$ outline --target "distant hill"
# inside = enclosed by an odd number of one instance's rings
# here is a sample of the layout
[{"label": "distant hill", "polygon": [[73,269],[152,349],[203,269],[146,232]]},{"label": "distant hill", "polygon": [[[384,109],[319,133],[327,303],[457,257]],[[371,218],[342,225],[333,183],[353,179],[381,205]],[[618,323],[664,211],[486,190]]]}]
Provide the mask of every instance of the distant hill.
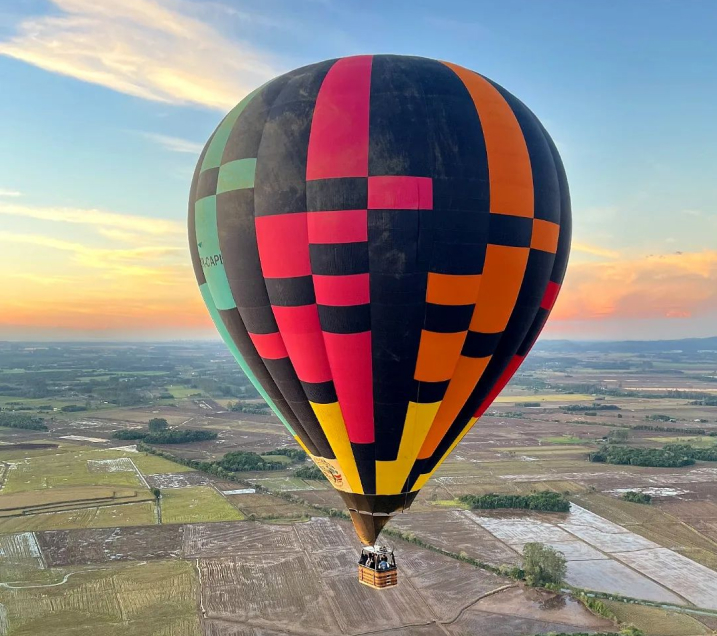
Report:
[{"label": "distant hill", "polygon": [[693,338],[673,340],[637,341],[581,341],[559,340],[540,340],[535,347],[535,351],[571,353],[587,352],[640,353],[654,353],[674,351],[681,351],[685,353],[693,353],[706,350],[717,351],[717,336],[703,338]]}]

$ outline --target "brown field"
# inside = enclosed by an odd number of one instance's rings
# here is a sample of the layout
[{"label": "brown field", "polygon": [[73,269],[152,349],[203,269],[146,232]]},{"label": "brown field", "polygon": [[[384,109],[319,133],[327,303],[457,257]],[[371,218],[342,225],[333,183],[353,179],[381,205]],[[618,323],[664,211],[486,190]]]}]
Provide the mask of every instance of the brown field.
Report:
[{"label": "brown field", "polygon": [[36,533],[37,541],[47,562],[50,567],[96,564],[128,560],[142,561],[152,559],[166,559],[180,557],[184,525],[164,525],[158,526],[132,527],[40,532]]},{"label": "brown field", "polygon": [[247,517],[252,516],[257,519],[305,519],[320,514],[315,510],[307,506],[286,501],[277,497],[265,494],[243,494],[226,496],[228,500]]}]

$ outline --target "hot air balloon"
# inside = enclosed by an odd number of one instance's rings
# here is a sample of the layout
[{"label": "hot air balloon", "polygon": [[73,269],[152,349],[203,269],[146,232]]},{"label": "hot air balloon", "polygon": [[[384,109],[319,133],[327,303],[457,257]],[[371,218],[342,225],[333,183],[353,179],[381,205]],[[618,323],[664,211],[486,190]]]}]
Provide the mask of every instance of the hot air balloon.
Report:
[{"label": "hot air balloon", "polygon": [[392,515],[409,507],[423,485],[478,420],[522,363],[545,323],[558,294],[568,261],[572,225],[568,184],[557,148],[535,115],[511,93],[484,76],[451,63],[409,56],[363,55],[321,62],[286,73],[247,95],[219,124],[200,156],[189,195],[189,238],[192,260],[202,296],[218,330],[247,377],[345,501],[361,543],[370,547]]}]

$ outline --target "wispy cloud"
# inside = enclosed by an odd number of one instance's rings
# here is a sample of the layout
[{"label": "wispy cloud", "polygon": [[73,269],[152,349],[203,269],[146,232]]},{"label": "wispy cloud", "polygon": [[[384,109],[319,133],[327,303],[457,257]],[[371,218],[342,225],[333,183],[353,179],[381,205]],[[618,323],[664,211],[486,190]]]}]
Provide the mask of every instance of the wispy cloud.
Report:
[{"label": "wispy cloud", "polygon": [[594,321],[621,319],[680,318],[717,313],[717,251],[708,250],[700,252],[676,252],[668,254],[653,255],[638,259],[624,259],[608,262],[572,264],[569,268],[565,283],[554,312],[553,320]]},{"label": "wispy cloud", "polygon": [[17,35],[0,43],[0,53],[44,69],[145,99],[176,104],[196,104],[226,111],[251,90],[277,74],[268,55],[243,42],[229,40],[214,27],[191,16],[187,11],[192,6],[172,0],[123,0],[119,2],[105,2],[94,0],[50,0],[61,14],[29,18],[19,24]]},{"label": "wispy cloud", "polygon": [[181,138],[153,133],[141,132],[142,136],[158,144],[167,150],[173,152],[197,155],[201,153],[203,146],[201,143],[195,142]]},{"label": "wispy cloud", "polygon": [[13,204],[0,202],[0,215],[5,215],[29,218],[47,221],[71,223],[92,226],[105,231],[112,229],[126,231],[138,234],[163,235],[182,235],[186,232],[184,224],[171,220],[116,213],[97,209],[68,208],[60,207],[42,207]]},{"label": "wispy cloud", "polygon": [[598,246],[593,245],[580,242],[573,242],[571,248],[572,251],[611,259],[616,259],[620,257],[619,252]]},{"label": "wispy cloud", "polygon": [[0,189],[0,197],[11,197],[13,198],[20,197],[22,193],[16,190],[4,189]]}]

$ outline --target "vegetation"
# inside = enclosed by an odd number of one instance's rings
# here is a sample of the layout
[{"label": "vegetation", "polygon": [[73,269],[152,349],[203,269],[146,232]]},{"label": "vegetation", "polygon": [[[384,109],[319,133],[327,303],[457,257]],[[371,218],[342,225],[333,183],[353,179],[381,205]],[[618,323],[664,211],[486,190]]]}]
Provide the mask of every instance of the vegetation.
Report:
[{"label": "vegetation", "polygon": [[218,438],[218,433],[206,430],[184,429],[172,429],[155,433],[149,433],[142,441],[152,444],[181,444],[200,441],[212,440]]},{"label": "vegetation", "polygon": [[160,429],[155,432],[151,432],[134,429],[129,430],[123,430],[112,432],[112,438],[123,440],[141,440],[146,443],[155,444],[181,444],[202,441],[212,440],[217,438],[218,434],[212,431],[192,429]]},{"label": "vegetation", "polygon": [[562,512],[568,512],[571,504],[563,494],[548,490],[525,495],[500,494],[492,493],[481,495],[462,495],[458,500],[474,509],[497,509],[506,508]]},{"label": "vegetation", "polygon": [[525,573],[527,582],[532,585],[538,585],[551,584],[560,585],[563,581],[567,571],[567,562],[563,553],[540,543],[527,543],[523,549],[523,569]]},{"label": "vegetation", "polygon": [[571,632],[572,633],[562,632],[559,633],[555,632],[551,632],[548,634],[540,634],[536,636],[645,636],[641,630],[633,627],[627,627],[617,632],[581,632],[577,633]]},{"label": "vegetation", "polygon": [[669,444],[664,447],[664,450],[678,454],[682,454],[694,460],[707,461],[717,461],[717,446],[705,448],[695,448],[688,444]]},{"label": "vegetation", "polygon": [[161,490],[158,488],[156,487],[151,489],[151,491],[156,500],[159,500],[161,497]]},{"label": "vegetation", "polygon": [[61,411],[64,412],[79,412],[88,410],[89,409],[85,406],[73,404],[69,404],[71,405],[66,405],[61,407]]},{"label": "vegetation", "polygon": [[326,478],[322,471],[316,466],[312,465],[313,466],[304,466],[296,470],[297,471],[293,474],[297,477],[302,479],[317,480],[325,480]]},{"label": "vegetation", "polygon": [[636,491],[629,491],[622,494],[621,499],[631,502],[635,503],[644,504],[650,504],[652,500],[651,495],[644,493]]},{"label": "vegetation", "polygon": [[303,450],[294,448],[280,448],[262,454],[267,456],[284,456],[289,457],[292,461],[297,463],[302,462],[306,460],[308,456]]},{"label": "vegetation", "polygon": [[148,432],[142,430],[134,429],[127,429],[123,430],[119,430],[112,433],[111,437],[115,439],[124,440],[140,440],[145,438],[148,434]]},{"label": "vegetation", "polygon": [[622,443],[627,441],[629,432],[627,429],[620,428],[609,432],[608,437],[608,441],[611,443]]},{"label": "vegetation", "polygon": [[48,427],[44,423],[44,419],[41,417],[20,413],[0,411],[0,427],[4,427],[20,429],[47,431]]},{"label": "vegetation", "polygon": [[228,402],[227,407],[230,411],[251,414],[267,415],[271,413],[270,407],[265,404],[247,404],[237,401],[236,403]]},{"label": "vegetation", "polygon": [[[600,462],[619,465],[631,465],[649,467],[680,467],[694,464],[695,460],[690,455],[678,450],[670,450],[668,446],[663,449],[648,449],[625,447],[608,445],[595,452],[588,455],[590,462]],[[679,448],[678,444],[673,447]]]},{"label": "vegetation", "polygon": [[253,471],[276,470],[284,468],[284,464],[280,463],[268,462],[259,455],[249,451],[236,451],[225,454],[222,459],[217,462],[218,466],[228,471],[235,472]]},{"label": "vegetation", "polygon": [[594,403],[591,405],[584,405],[578,404],[568,405],[560,408],[565,412],[571,413],[574,412],[597,411],[614,411],[621,410],[619,406],[612,404],[602,404]]},{"label": "vegetation", "polygon": [[663,414],[652,414],[650,415],[646,415],[645,418],[646,419],[654,421],[671,422],[675,421],[673,417]]},{"label": "vegetation", "polygon": [[641,430],[661,432],[671,432],[680,433],[686,435],[702,435],[717,436],[717,431],[708,431],[703,428],[691,428],[669,427],[657,425],[640,424],[631,428],[634,430]]},{"label": "vegetation", "polygon": [[167,430],[168,428],[168,421],[164,418],[151,418],[148,423],[148,427],[150,432],[155,433]]}]

